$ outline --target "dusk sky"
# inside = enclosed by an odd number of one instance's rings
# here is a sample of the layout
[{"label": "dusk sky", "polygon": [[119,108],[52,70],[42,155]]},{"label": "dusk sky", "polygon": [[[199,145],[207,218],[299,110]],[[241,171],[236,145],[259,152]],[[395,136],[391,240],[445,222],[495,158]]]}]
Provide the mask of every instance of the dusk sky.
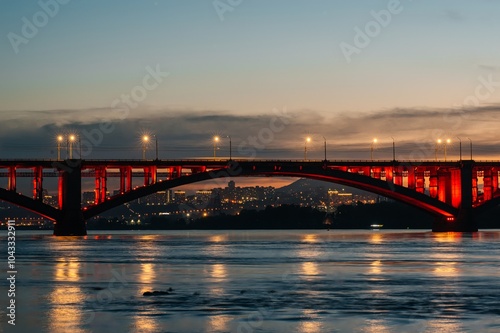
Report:
[{"label": "dusk sky", "polygon": [[[500,2],[491,0],[471,1],[300,1],[296,0],[152,1],[30,1],[2,0],[0,15],[1,46],[0,51],[0,117],[2,124],[0,135],[0,158],[56,158],[55,135],[73,132],[82,135],[84,158],[141,158],[140,134],[157,134],[161,158],[212,157],[212,135],[232,136],[233,157],[278,158],[303,158],[305,136],[311,136],[309,158],[323,158],[323,135],[328,142],[328,158],[368,159],[371,139],[378,137],[375,158],[390,159],[393,136],[400,159],[433,159],[436,138],[452,138],[448,153],[458,159],[458,135],[463,141],[464,155],[469,154],[469,138],[474,141],[475,158],[498,158],[500,140],[498,133],[500,93],[500,45],[498,41]],[[228,139],[224,137],[218,148],[218,156],[228,156]],[[47,3],[45,11],[39,3]],[[122,97],[130,96],[127,104]]]}]

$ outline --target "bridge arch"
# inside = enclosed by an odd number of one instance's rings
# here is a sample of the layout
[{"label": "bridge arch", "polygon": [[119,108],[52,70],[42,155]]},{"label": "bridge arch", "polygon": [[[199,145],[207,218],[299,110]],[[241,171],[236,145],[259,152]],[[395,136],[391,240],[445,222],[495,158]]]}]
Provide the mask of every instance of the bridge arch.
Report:
[{"label": "bridge arch", "polygon": [[453,217],[458,213],[458,209],[438,200],[408,188],[375,178],[339,170],[327,169],[319,168],[306,171],[301,170],[297,171],[283,170],[256,170],[250,167],[240,167],[236,173],[233,168],[229,167],[220,169],[198,173],[169,180],[162,181],[149,185],[141,187],[117,196],[113,197],[106,201],[97,205],[86,207],[83,211],[83,218],[88,219],[127,202],[164,190],[180,186],[212,179],[236,177],[282,176],[287,177],[306,178],[335,183],[360,189],[399,201],[418,208],[438,217]]},{"label": "bridge arch", "polygon": [[42,202],[23,195],[19,194],[15,192],[0,188],[0,200],[2,200],[11,203],[35,213],[53,221],[56,221],[61,216],[61,211],[53,207]]}]

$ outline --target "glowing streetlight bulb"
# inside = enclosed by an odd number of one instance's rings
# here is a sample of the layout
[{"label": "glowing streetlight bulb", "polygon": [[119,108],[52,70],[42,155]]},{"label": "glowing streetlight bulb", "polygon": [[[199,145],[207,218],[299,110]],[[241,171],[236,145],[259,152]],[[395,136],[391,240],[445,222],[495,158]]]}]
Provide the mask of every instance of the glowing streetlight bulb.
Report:
[{"label": "glowing streetlight bulb", "polygon": [[307,159],[307,143],[310,142],[311,142],[311,138],[310,137],[306,137],[305,141],[304,150],[304,161],[308,160]]},{"label": "glowing streetlight bulb", "polygon": [[148,143],[150,139],[148,135],[144,135],[142,138],[143,145],[142,149],[143,147],[143,160],[146,160],[146,156],[147,144]]},{"label": "glowing streetlight bulb", "polygon": [[219,142],[220,138],[219,136],[214,136],[213,141],[214,141],[213,146],[213,155],[214,159],[216,158],[217,142]]},{"label": "glowing streetlight bulb", "polygon": [[72,159],[73,157],[73,142],[74,142],[76,138],[75,135],[71,134],[68,138],[69,144],[69,158]]},{"label": "glowing streetlight bulb", "polygon": [[61,158],[61,143],[62,143],[64,139],[62,135],[58,135],[57,138],[57,160],[60,160]]}]

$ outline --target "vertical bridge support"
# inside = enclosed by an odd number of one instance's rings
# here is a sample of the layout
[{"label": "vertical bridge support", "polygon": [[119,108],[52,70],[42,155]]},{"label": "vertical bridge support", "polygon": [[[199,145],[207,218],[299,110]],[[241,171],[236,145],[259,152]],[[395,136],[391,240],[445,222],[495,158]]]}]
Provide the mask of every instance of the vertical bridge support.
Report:
[{"label": "vertical bridge support", "polygon": [[446,179],[442,182],[450,185],[445,188],[446,197],[450,197],[450,203],[454,206],[458,205],[458,197],[460,203],[458,208],[459,210],[458,214],[451,220],[449,220],[445,217],[436,218],[433,227],[433,232],[477,232],[478,230],[477,223],[474,218],[473,204],[473,187],[475,183],[473,181],[473,166],[474,162],[472,160],[468,161],[462,161],[460,168],[460,178],[457,175],[458,170],[453,170],[445,175]]},{"label": "vertical bridge support", "polygon": [[54,226],[54,235],[59,236],[81,236],[87,234],[85,221],[81,209],[81,160],[67,160],[58,164],[59,174],[59,201],[61,213],[61,217],[56,222]]}]

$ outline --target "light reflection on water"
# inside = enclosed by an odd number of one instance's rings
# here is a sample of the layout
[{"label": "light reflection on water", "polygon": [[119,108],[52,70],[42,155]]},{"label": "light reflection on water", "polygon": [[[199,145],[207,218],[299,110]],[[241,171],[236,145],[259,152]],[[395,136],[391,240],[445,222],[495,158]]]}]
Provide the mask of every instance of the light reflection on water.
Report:
[{"label": "light reflection on water", "polygon": [[[25,318],[41,313],[36,320],[25,320],[21,325],[23,331],[37,331],[40,323],[50,332],[231,332],[374,332],[466,332],[470,331],[499,332],[500,295],[491,291],[496,285],[500,265],[499,232],[483,232],[475,235],[455,233],[367,231],[189,231],[160,231],[156,236],[138,232],[122,232],[84,237],[19,236],[19,269],[23,274],[22,293],[19,297],[20,304],[29,304],[30,296],[48,300],[19,309],[19,316]],[[145,291],[163,291],[155,296],[142,296]]]},{"label": "light reflection on water", "polygon": [[55,262],[54,271],[54,282],[52,285],[52,289],[48,297],[50,310],[48,311],[49,317],[49,323],[50,331],[56,333],[63,333],[69,330],[78,333],[86,331],[79,326],[84,320],[83,315],[82,302],[85,298],[85,294],[77,283],[80,281],[80,265],[76,258],[60,258]]}]

